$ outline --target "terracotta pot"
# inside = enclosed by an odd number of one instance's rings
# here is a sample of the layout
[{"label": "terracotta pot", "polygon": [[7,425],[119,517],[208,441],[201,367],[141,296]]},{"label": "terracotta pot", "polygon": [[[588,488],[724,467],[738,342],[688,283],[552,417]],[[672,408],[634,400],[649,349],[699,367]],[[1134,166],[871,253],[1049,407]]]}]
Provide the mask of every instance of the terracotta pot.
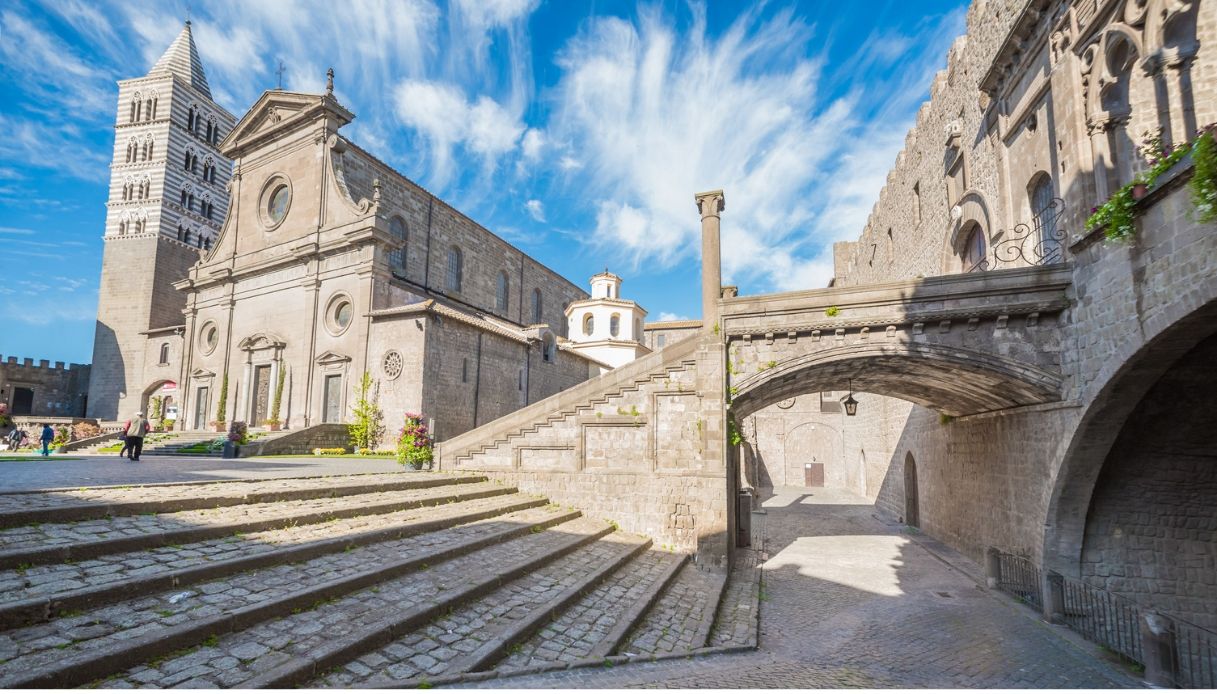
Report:
[{"label": "terracotta pot", "polygon": [[266,426],[269,431],[280,431],[281,423],[267,423]]},{"label": "terracotta pot", "polygon": [[1145,184],[1139,183],[1134,185],[1131,191],[1132,198],[1138,201],[1145,197],[1148,193],[1148,186]]},{"label": "terracotta pot", "polygon": [[213,425],[213,430],[217,433],[227,433],[227,423],[218,423]]}]

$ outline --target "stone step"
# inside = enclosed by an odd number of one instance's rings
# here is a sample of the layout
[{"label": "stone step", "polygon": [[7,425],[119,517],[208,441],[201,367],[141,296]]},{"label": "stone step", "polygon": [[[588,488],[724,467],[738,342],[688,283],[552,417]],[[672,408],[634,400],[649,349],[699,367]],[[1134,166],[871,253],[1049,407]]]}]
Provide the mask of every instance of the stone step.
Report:
[{"label": "stone step", "polygon": [[151,513],[163,513],[280,501],[347,496],[382,491],[417,489],[450,485],[486,482],[485,476],[455,475],[415,472],[404,472],[250,481],[224,481],[207,484],[172,484],[44,490],[0,494],[0,529],[38,523],[57,523]]},{"label": "stone step", "polygon": [[616,651],[621,655],[659,655],[691,651],[706,646],[712,629],[726,581],[726,572],[714,569],[704,569],[691,562],[682,568],[645,617]]},{"label": "stone step", "polygon": [[608,523],[579,518],[536,532],[524,531],[525,535],[447,561],[431,563],[430,567],[400,576],[286,616],[250,623],[243,620],[236,629],[199,631],[194,636],[194,643],[204,642],[208,634],[220,634],[198,650],[134,667],[99,683],[102,687],[173,686],[280,688],[309,681],[322,672],[390,642],[461,605],[486,594],[612,532]]},{"label": "stone step", "polygon": [[613,533],[500,588],[476,601],[367,654],[363,654],[306,686],[398,688],[417,687],[427,679],[483,670],[501,658],[512,644],[523,640],[594,589],[599,584],[648,548],[651,542],[644,538],[623,533]]},{"label": "stone step", "polygon": [[369,516],[363,516],[300,527],[290,527],[175,546],[108,555],[88,561],[0,571],[0,628],[5,629],[41,622],[71,612],[280,563],[300,561],[369,544],[421,534],[544,505],[543,499],[521,493]]},{"label": "stone step", "polygon": [[[296,623],[299,615],[333,614],[334,607],[376,599],[376,606],[397,615],[405,604],[416,604],[421,584],[454,586],[477,583],[490,568],[517,563],[521,573],[534,567],[528,561],[550,560],[556,540],[579,539],[570,547],[590,540],[575,511],[534,508],[421,535],[379,543],[302,562],[278,565],[192,586],[189,590],[176,589],[118,603],[0,634],[0,687],[66,687],[84,684],[169,655],[178,650],[237,638],[236,632],[259,629],[286,621]],[[313,634],[316,649],[335,642],[337,625],[299,622],[291,634]],[[400,605],[375,596],[393,585],[397,593],[414,599]],[[374,620],[352,615],[344,631],[366,629]],[[434,605],[441,612],[447,609],[447,601]],[[255,673],[270,667],[264,660]],[[347,616],[338,611],[338,622]],[[229,664],[223,670],[238,671]],[[247,679],[251,672],[240,670]]]},{"label": "stone step", "polygon": [[723,593],[707,646],[718,648],[756,648],[758,639],[759,609],[762,576],[760,554],[754,549],[738,548],[736,554],[735,561]]},{"label": "stone step", "polygon": [[220,509],[184,511],[157,515],[128,516],[66,524],[40,524],[0,530],[0,570],[43,564],[91,559],[102,555],[213,539],[238,533],[262,531],[287,525],[305,525],[343,518],[384,513],[426,506],[514,493],[515,489],[488,482],[424,489],[378,492],[340,497],[247,504]]},{"label": "stone step", "polygon": [[652,549],[619,571],[531,638],[513,645],[507,657],[495,665],[495,669],[502,672],[569,663],[587,659],[600,660],[616,652],[617,648],[651,608],[687,561],[689,556]]}]

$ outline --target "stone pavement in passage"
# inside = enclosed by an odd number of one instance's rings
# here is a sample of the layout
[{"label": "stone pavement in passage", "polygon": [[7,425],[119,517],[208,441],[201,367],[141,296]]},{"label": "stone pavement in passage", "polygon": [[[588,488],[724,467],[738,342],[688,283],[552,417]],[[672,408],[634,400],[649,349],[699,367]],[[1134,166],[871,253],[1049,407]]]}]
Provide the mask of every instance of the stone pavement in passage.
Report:
[{"label": "stone pavement in passage", "polygon": [[564,671],[480,682],[473,686],[586,688],[593,687],[751,688],[756,687],[845,688],[856,687],[947,688],[1107,688],[1144,687],[1143,682],[1094,648],[1059,628],[1041,622],[1031,610],[977,585],[975,568],[956,555],[947,563],[899,526],[879,522],[871,505],[850,493],[831,489],[779,489],[763,503],[765,514],[754,514],[754,538],[765,537],[764,587],[761,602],[761,634],[759,651]]}]

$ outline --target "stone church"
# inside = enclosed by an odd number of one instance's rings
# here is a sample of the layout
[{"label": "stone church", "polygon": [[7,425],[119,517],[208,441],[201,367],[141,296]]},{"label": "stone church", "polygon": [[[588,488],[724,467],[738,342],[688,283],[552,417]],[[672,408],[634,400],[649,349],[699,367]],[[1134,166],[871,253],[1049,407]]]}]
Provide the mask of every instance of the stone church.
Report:
[{"label": "stone church", "polygon": [[334,97],[332,71],[324,95],[267,90],[239,122],[213,102],[188,24],[147,76],[119,82],[119,108],[88,414],[101,420],[120,419],[146,407],[151,396],[165,397],[177,429],[204,430],[220,420],[299,427],[347,420],[357,381],[367,372],[391,428],[403,412],[421,412],[433,419],[438,438],[455,435],[587,379],[603,366],[573,349],[566,339],[566,306],[589,295],[368,153],[339,131],[356,116]]}]

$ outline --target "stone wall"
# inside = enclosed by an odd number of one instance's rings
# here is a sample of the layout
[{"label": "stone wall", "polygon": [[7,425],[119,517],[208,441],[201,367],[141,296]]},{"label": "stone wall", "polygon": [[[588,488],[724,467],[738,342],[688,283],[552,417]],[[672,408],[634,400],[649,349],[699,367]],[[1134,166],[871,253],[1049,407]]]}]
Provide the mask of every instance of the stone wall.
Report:
[{"label": "stone wall", "polygon": [[90,371],[90,365],[69,364],[40,360],[36,364],[32,358],[0,357],[0,402],[6,405],[10,413],[14,412],[15,389],[22,388],[32,392],[30,415],[56,417],[83,417]]},{"label": "stone wall", "polygon": [[714,338],[688,340],[638,360],[444,443],[439,452],[442,469],[479,471],[596,516],[614,520],[627,530],[652,536],[656,542],[683,550],[696,550],[699,561],[718,565],[728,560],[733,542],[728,530],[733,527],[735,474],[723,456],[725,440],[722,347]]}]

